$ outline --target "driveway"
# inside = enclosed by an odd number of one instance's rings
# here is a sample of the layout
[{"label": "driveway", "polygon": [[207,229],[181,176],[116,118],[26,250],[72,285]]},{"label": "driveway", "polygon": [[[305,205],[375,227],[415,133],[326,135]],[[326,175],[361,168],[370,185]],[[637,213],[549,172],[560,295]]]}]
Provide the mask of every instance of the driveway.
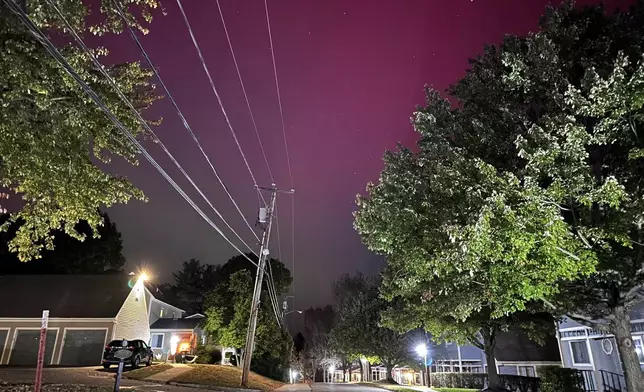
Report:
[{"label": "driveway", "polygon": [[[50,384],[67,384],[109,387],[114,386],[114,380],[115,370],[106,371],[98,367],[87,367],[83,368],[45,368],[43,374],[43,382]],[[159,392],[187,392],[204,391],[198,389],[150,383],[133,380],[122,379],[121,385],[121,389],[125,391],[129,390]],[[0,367],[0,380],[9,383],[34,383],[35,368],[22,368]]]},{"label": "driveway", "polygon": [[312,383],[312,391],[315,392],[386,392],[385,390],[378,388],[371,387],[360,385],[353,384],[333,383]]}]

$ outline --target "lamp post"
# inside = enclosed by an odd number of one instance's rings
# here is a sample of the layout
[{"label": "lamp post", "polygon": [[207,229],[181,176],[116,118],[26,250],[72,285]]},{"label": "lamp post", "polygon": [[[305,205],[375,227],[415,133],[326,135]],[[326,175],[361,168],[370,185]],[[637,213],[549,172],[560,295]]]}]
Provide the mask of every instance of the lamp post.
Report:
[{"label": "lamp post", "polygon": [[424,358],[425,373],[424,377],[426,386],[430,387],[431,382],[430,381],[429,373],[428,372],[427,359],[427,355],[428,351],[427,347],[424,343],[417,345],[416,350],[417,354]]}]

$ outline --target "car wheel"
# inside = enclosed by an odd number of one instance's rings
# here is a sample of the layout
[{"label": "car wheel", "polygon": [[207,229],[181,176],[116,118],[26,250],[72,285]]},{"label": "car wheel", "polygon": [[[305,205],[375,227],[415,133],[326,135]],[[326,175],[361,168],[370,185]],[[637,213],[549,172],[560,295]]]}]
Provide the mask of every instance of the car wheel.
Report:
[{"label": "car wheel", "polygon": [[152,356],[151,354],[148,358],[148,361],[146,362],[146,366],[148,366],[148,367],[152,365]]},{"label": "car wheel", "polygon": [[138,368],[140,363],[140,358],[137,354],[133,360],[132,362],[132,366],[130,366],[134,369]]},{"label": "car wheel", "polygon": [[109,369],[110,368],[110,364],[103,364],[103,368],[105,369]]}]

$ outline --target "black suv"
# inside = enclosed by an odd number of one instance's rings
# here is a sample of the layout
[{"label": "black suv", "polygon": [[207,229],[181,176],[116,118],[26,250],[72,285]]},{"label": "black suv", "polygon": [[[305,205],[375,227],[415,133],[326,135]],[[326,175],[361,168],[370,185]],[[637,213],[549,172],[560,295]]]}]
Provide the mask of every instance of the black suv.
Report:
[{"label": "black suv", "polygon": [[154,354],[150,347],[143,340],[126,340],[126,347],[123,346],[123,340],[112,340],[105,348],[102,363],[104,368],[107,369],[113,364],[118,364],[121,360],[113,355],[118,351],[124,349],[128,350],[133,353],[129,358],[125,359],[124,364],[129,365],[133,368],[137,368],[141,363],[145,363],[148,367],[152,364]]}]

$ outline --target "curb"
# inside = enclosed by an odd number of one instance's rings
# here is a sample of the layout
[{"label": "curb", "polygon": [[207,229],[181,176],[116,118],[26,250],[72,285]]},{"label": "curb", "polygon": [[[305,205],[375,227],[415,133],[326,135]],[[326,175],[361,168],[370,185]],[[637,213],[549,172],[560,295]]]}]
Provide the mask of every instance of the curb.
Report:
[{"label": "curb", "polygon": [[186,387],[205,390],[227,392],[262,392],[261,390],[253,389],[234,388],[230,387],[224,387],[214,386],[202,384],[197,384],[174,382],[170,381],[165,384],[169,385],[182,387]]}]

